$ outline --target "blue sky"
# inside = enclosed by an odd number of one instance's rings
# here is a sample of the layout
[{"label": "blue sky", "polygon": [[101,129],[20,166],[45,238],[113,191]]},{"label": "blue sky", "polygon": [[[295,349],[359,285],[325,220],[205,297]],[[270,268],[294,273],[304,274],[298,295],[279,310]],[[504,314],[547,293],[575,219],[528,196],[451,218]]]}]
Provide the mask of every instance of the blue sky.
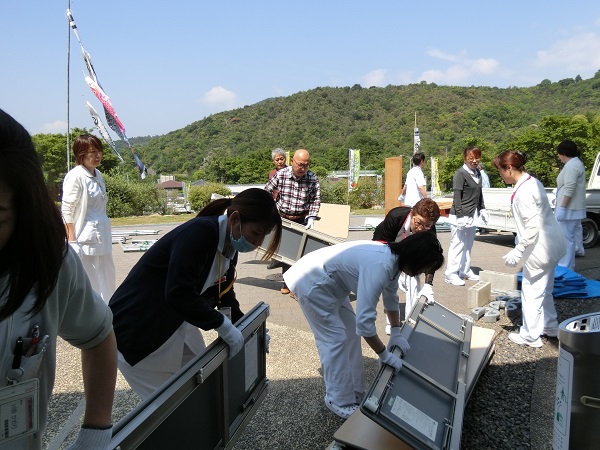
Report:
[{"label": "blue sky", "polygon": [[[400,85],[425,81],[443,85],[474,86],[532,86],[547,78],[555,82],[567,77],[591,78],[600,68],[600,7],[597,0],[563,1],[462,1],[432,0],[427,2],[392,0],[300,1],[116,0],[71,0],[71,8],[85,49],[90,53],[98,78],[130,137],[164,134],[218,112],[319,87]],[[67,0],[21,0],[0,2],[0,107],[18,119],[31,133],[66,133]],[[71,32],[70,127],[94,127],[84,103],[89,100],[100,113],[102,108],[82,77],[85,69],[76,37]]]}]

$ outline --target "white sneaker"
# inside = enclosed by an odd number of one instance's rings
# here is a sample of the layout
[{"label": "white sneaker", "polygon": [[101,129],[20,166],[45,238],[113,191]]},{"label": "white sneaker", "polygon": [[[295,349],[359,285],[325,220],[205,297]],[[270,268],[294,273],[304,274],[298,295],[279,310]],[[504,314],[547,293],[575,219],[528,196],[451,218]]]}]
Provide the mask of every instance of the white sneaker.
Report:
[{"label": "white sneaker", "polygon": [[385,327],[385,331],[386,335],[391,335],[391,325],[389,324],[388,323]]},{"label": "white sneaker", "polygon": [[519,333],[509,333],[508,336],[509,340],[519,345],[526,345],[530,347],[537,348],[541,348],[543,345],[541,339],[539,338],[534,341],[527,341],[521,337]]},{"label": "white sneaker", "polygon": [[335,414],[343,419],[347,419],[358,409],[358,405],[356,404],[340,406],[333,403],[325,396],[324,402],[326,407]]},{"label": "white sneaker", "polygon": [[445,276],[445,282],[457,286],[464,286],[465,282],[459,277],[455,274],[449,276]]},{"label": "white sneaker", "polygon": [[465,279],[472,281],[479,281],[479,279],[480,279],[478,275],[471,271],[468,272],[463,275],[459,277]]}]

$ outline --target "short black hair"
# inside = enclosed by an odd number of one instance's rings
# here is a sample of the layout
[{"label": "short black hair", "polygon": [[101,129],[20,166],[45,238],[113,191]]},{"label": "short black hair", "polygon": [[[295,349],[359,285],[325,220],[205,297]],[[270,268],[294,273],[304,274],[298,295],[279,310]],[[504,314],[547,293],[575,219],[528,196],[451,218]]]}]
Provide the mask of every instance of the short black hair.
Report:
[{"label": "short black hair", "polygon": [[557,152],[559,155],[563,155],[571,158],[579,156],[580,152],[575,142],[569,139],[565,139],[557,145]]},{"label": "short black hair", "polygon": [[421,164],[421,162],[425,160],[425,156],[424,153],[420,152],[418,152],[413,155],[412,160],[413,165],[415,165],[416,166]]},{"label": "short black hair", "polygon": [[404,271],[408,268],[413,275],[427,272],[431,273],[441,268],[444,262],[443,250],[440,243],[435,234],[427,232],[428,233],[415,233],[398,242],[394,242],[388,243],[392,252],[398,256],[398,267],[400,271]]}]

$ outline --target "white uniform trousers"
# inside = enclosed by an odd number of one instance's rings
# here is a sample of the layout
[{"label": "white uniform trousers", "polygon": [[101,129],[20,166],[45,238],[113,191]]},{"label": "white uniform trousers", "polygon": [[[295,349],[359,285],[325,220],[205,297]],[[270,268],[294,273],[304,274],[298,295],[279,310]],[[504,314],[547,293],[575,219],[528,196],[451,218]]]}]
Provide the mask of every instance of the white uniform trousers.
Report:
[{"label": "white uniform trousers", "polygon": [[420,276],[414,277],[409,276],[403,273],[399,274],[399,286],[402,291],[405,292],[405,318],[410,316],[411,312],[418,300],[418,293],[420,292],[421,288]]},{"label": "white uniform trousers", "polygon": [[[321,362],[327,398],[333,403],[339,406],[350,405],[356,403],[356,396],[362,396],[366,388],[362,357],[361,338],[356,333],[356,318],[348,296],[344,299],[336,299],[335,294],[340,292],[335,288],[328,290],[329,286],[320,285],[318,289],[310,290],[310,298],[297,298],[300,306],[313,332]],[[325,302],[325,307],[320,306],[321,302]]]},{"label": "white uniform trousers", "polygon": [[92,287],[102,298],[107,305],[116,289],[116,275],[114,263],[112,258],[112,254],[96,255],[86,255],[79,251],[79,255],[87,275],[90,280]]},{"label": "white uniform trousers", "polygon": [[580,220],[579,222],[575,230],[574,242],[575,244],[575,252],[576,256],[584,256],[585,254],[585,249],[583,245],[583,228]]},{"label": "white uniform trousers", "polygon": [[448,254],[446,261],[446,269],[445,273],[446,277],[457,275],[462,278],[471,271],[471,253],[477,229],[476,227],[465,227],[461,229],[451,224],[451,236]]},{"label": "white uniform trousers", "polygon": [[578,225],[580,226],[581,221],[579,218],[574,220],[565,220],[559,223],[563,231],[563,235],[567,242],[567,246],[565,255],[559,260],[558,265],[562,266],[574,271],[575,267],[575,236]]},{"label": "white uniform trousers", "polygon": [[540,273],[536,276],[531,276],[531,269],[528,265],[528,261],[534,258],[531,254],[523,266],[522,289],[521,293],[523,324],[520,329],[520,336],[527,341],[536,341],[545,330],[556,330],[558,327],[557,314],[554,303],[553,295],[554,279],[555,275],[554,270],[554,265],[543,271],[536,270]]}]

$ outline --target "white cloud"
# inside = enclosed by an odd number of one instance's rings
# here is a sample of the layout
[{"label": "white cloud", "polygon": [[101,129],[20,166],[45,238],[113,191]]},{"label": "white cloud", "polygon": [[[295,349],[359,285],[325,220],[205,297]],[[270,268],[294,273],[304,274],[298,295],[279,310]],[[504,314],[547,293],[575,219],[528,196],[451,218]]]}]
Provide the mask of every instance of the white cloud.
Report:
[{"label": "white cloud", "polygon": [[499,62],[492,58],[469,59],[466,49],[456,54],[448,54],[436,49],[432,49],[427,52],[428,55],[441,60],[452,62],[454,64],[443,70],[437,69],[433,69],[424,71],[419,80],[441,84],[464,84],[468,83],[469,79],[482,75],[488,76],[496,74],[501,70],[501,66]]},{"label": "white cloud", "polygon": [[554,67],[561,66],[564,73],[572,73],[576,71],[589,70],[596,70],[600,65],[600,36],[592,32],[586,32],[573,36],[568,39],[558,41],[552,45],[549,49],[538,51],[534,63],[535,67],[542,68]]},{"label": "white cloud", "polygon": [[459,62],[462,60],[466,59],[466,51],[464,50],[456,55],[448,54],[441,51],[437,49],[432,49],[428,51],[427,50],[427,54],[437,59],[440,59],[452,62]]},{"label": "white cloud", "polygon": [[377,69],[370,72],[363,76],[362,85],[366,87],[376,86],[383,87],[387,85],[386,79],[387,71],[386,69]]},{"label": "white cloud", "polygon": [[41,127],[39,132],[47,134],[60,133],[66,133],[67,125],[66,121],[59,120],[49,123],[44,123]]},{"label": "white cloud", "polygon": [[236,107],[238,100],[237,95],[233,92],[226,89],[221,86],[217,86],[212,88],[203,95],[201,102],[211,107],[215,107],[223,110],[232,109]]}]

